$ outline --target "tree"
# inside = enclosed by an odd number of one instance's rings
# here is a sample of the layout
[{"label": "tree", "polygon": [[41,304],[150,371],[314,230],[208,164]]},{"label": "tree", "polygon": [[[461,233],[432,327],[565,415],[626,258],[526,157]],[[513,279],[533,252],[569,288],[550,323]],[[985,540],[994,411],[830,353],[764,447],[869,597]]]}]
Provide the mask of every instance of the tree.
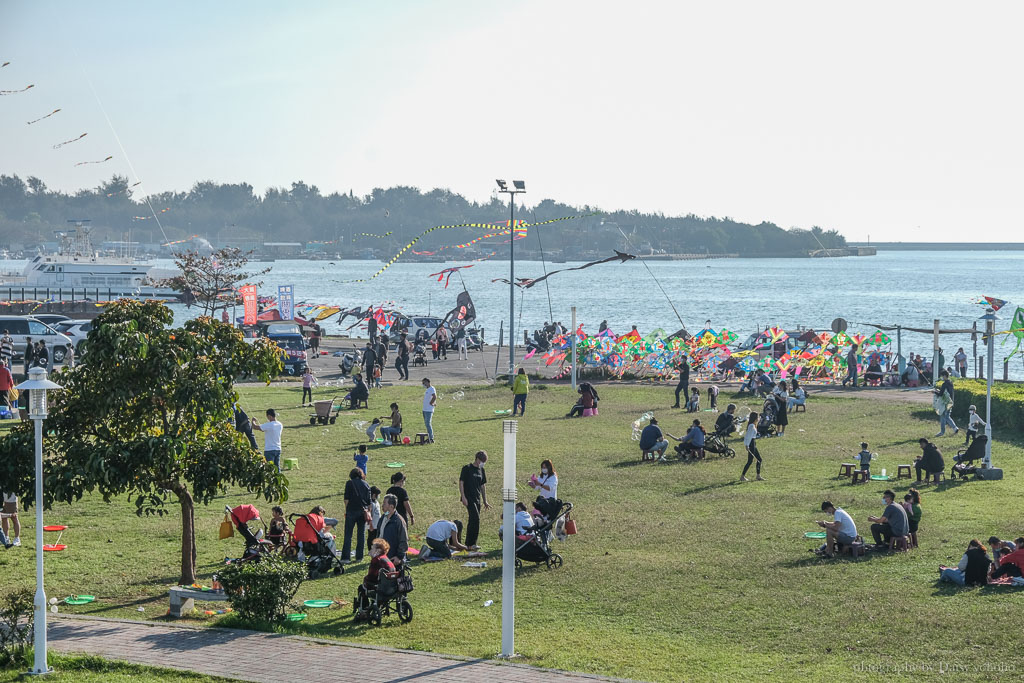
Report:
[{"label": "tree", "polygon": [[[89,354],[78,367],[57,372],[53,378],[65,388],[51,393],[52,402],[46,422],[44,504],[47,509],[56,502],[75,503],[87,493],[98,492],[106,501],[124,494],[135,501],[138,515],[167,514],[166,502],[176,499],[182,515],[181,584],[194,584],[196,556],[194,512],[196,502],[205,505],[232,485],[268,500],[287,500],[287,480],[234,430],[232,406],[237,397],[232,378],[248,373],[267,381],[280,371],[279,350],[264,339],[248,345],[237,330],[209,318],[199,318],[171,330],[172,312],[158,303],[122,300],[106,308],[88,336]],[[27,504],[34,504],[33,428],[25,421],[0,440],[0,489],[18,493]]]},{"label": "tree", "polygon": [[212,316],[218,308],[236,300],[238,284],[252,281],[252,278],[266,274],[270,268],[250,273],[243,270],[249,262],[249,253],[233,247],[225,247],[206,256],[194,250],[176,254],[175,264],[182,274],[163,281],[161,285],[166,286],[192,297],[198,305],[202,307],[203,315]]}]

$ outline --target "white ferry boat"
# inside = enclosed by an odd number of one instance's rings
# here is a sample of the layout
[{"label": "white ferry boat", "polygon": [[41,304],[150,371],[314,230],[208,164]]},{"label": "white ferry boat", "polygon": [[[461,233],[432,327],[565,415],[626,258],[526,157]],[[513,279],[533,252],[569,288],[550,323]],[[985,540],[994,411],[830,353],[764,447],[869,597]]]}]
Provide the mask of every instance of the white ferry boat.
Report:
[{"label": "white ferry boat", "polygon": [[181,293],[155,284],[160,279],[173,277],[174,271],[161,271],[148,262],[139,262],[129,253],[100,253],[92,246],[89,228],[85,226],[86,221],[74,221],[74,228],[67,233],[58,233],[59,247],[57,254],[39,254],[29,260],[22,273],[0,274],[0,300],[51,300],[63,301],[77,299],[111,300],[121,298],[176,300],[182,298]]}]

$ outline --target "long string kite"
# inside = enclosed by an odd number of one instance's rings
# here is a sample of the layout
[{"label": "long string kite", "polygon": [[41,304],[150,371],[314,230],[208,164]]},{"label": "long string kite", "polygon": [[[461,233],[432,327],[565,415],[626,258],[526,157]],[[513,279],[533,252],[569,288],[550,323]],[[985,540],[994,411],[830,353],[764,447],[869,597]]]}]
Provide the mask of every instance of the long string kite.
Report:
[{"label": "long string kite", "polygon": [[31,84],[20,90],[0,90],[0,96],[7,95],[22,93],[32,88],[34,88],[34,84]]},{"label": "long string kite", "polygon": [[[151,216],[133,216],[133,220],[145,220],[155,218],[152,214]],[[170,207],[163,209],[156,213],[162,214],[170,211]],[[180,242],[171,242],[170,244],[175,244]],[[184,242],[189,240],[181,240]],[[166,244],[162,246],[167,246]]]},{"label": "long string kite", "polygon": [[66,145],[70,144],[79,140],[87,136],[87,133],[82,133],[81,135],[75,138],[67,140],[58,144],[52,146],[53,149],[58,149]]},{"label": "long string kite", "polygon": [[77,166],[93,164],[100,164],[110,160],[114,157],[112,156],[108,156],[101,160],[90,161],[78,162],[73,166]]},{"label": "long string kite", "polygon": [[[459,271],[459,270],[473,267],[473,263],[468,265],[458,266],[446,268],[439,272],[430,274],[431,277],[438,276],[437,282],[441,282],[443,280],[445,283],[445,290],[448,287],[451,276]],[[448,278],[444,278],[446,274]]]},{"label": "long string kite", "polygon": [[38,122],[48,118],[61,111],[61,109],[59,108],[54,110],[48,114],[33,120],[27,122],[28,126]]},{"label": "long string kite", "polygon": [[[614,250],[616,255],[607,258],[587,263],[583,265],[575,267],[556,270],[550,272],[538,278],[517,278],[516,286],[525,288],[529,288],[545,280],[551,276],[558,273],[585,269],[597,265],[617,261],[624,263],[629,260],[636,259],[636,256],[626,253]],[[502,278],[498,278],[491,281],[494,282],[502,282],[509,285],[509,280]]]},{"label": "long string kite", "polygon": [[120,191],[112,193],[107,193],[106,196],[108,198],[125,193],[130,192],[132,188],[133,188],[141,184],[141,181],[139,181],[127,187]]},{"label": "long string kite", "polygon": [[[402,248],[399,252],[388,261],[376,272],[368,278],[340,281],[334,281],[342,284],[366,282],[376,278],[385,271],[408,251],[421,239],[425,236],[437,230],[441,230],[464,227],[490,229],[493,229],[493,224],[485,223],[465,223],[458,224],[435,226],[426,230],[412,240]],[[526,224],[532,226],[544,225],[566,220],[573,220],[597,214],[591,213],[552,219],[538,223]]]},{"label": "long string kite", "polygon": [[361,237],[384,238],[391,235],[393,231],[389,231],[383,234],[363,233],[359,233],[354,235],[352,241],[356,241],[356,238]]}]

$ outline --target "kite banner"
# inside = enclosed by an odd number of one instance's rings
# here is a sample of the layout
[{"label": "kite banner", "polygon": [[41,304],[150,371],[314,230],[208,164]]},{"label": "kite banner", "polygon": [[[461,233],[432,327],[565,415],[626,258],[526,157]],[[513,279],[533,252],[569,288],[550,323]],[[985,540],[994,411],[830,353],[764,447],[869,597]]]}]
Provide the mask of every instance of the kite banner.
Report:
[{"label": "kite banner", "polygon": [[445,317],[442,322],[442,326],[446,323],[454,338],[456,337],[475,320],[475,307],[468,292],[465,290],[458,295],[456,305]]},{"label": "kite banner", "polygon": [[242,297],[244,308],[244,319],[243,321],[245,325],[256,325],[258,314],[258,298],[256,285],[245,285],[238,290]]},{"label": "kite banner", "polygon": [[280,316],[282,320],[290,320],[294,319],[294,310],[293,285],[282,285],[278,287],[278,308]]}]

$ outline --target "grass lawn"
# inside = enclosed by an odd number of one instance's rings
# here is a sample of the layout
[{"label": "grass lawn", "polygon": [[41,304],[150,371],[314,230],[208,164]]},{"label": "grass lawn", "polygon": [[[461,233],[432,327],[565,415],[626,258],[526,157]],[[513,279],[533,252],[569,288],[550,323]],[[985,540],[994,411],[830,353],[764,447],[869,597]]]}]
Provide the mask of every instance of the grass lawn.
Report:
[{"label": "grass lawn", "polygon": [[[48,656],[48,664],[54,669],[54,673],[45,677],[45,681],[112,683],[146,683],[150,682],[169,683],[227,683],[230,679],[207,676],[161,668],[149,667],[107,660],[91,656],[63,655],[50,652]],[[23,671],[32,668],[30,664],[24,667],[0,670],[0,683],[24,680]]]},{"label": "grass lawn", "polygon": [[[665,681],[756,676],[780,680],[871,677],[871,667],[888,667],[893,679],[920,678],[921,669],[944,667],[982,679],[1006,678],[1006,672],[985,670],[992,661],[1024,671],[1017,635],[1024,592],[1010,588],[963,589],[937,584],[938,564],[956,564],[970,539],[1024,535],[1019,446],[997,441],[993,458],[1007,470],[1004,481],[953,483],[924,488],[920,548],[901,555],[870,554],[859,561],[816,559],[802,533],[813,530],[824,498],[850,511],[863,535],[869,535],[867,516],[881,514],[883,481],[853,487],[835,474],[865,439],[879,455],[871,470],[893,472],[920,452],[916,439],[936,433],[937,419],[926,406],[813,396],[807,413],[792,415],[787,436],[762,442],[765,482],[738,483],[744,457],[692,464],[641,464],[629,424],[646,410],[656,410],[664,429],[680,435],[693,416],[666,409],[673,397],[670,386],[604,385],[599,418],[563,420],[573,397],[568,387],[534,388],[518,432],[520,482],[551,457],[560,475],[560,496],[577,504],[579,535],[556,547],[566,560],[562,569],[528,566],[517,577],[517,650],[525,663],[639,679]],[[500,548],[497,538],[502,466],[502,434],[494,409],[511,407],[507,387],[441,387],[434,447],[372,448],[368,481],[386,490],[392,460],[405,461],[417,523],[410,533],[421,534],[436,518],[466,518],[458,500],[457,473],[478,448],[488,450],[491,510],[486,513],[482,545],[492,552],[486,569],[464,568],[456,561],[416,566],[413,623],[402,626],[394,616],[379,628],[352,622],[350,606],[316,611],[289,631],[374,644],[483,657],[493,656],[500,647]],[[89,499],[47,513],[47,522],[71,524],[64,536],[68,551],[47,554],[48,595],[96,594],[97,603],[62,610],[123,618],[157,619],[167,612],[167,586],[177,579],[180,524],[177,514],[139,520],[130,501]],[[317,502],[339,518],[354,446],[365,437],[350,425],[370,412],[343,413],[334,427],[311,427],[295,386],[244,387],[241,403],[252,416],[274,406],[285,425],[284,457],[299,457],[286,512],[306,511]],[[241,539],[216,540],[223,504],[198,510],[200,572],[208,579],[228,556],[240,553]],[[33,584],[32,512],[24,515],[23,547],[0,554],[0,571],[8,584]],[[384,415],[391,399],[403,406],[407,436],[421,429],[419,387],[394,387],[372,394],[373,415]],[[365,570],[365,561],[343,576],[305,582],[298,597],[351,600]],[[939,440],[949,465],[960,439]],[[902,500],[908,482],[888,482]],[[227,495],[223,503],[253,502],[239,495]],[[232,617],[200,618],[210,623],[232,623]],[[520,484],[520,498],[533,498],[531,489]],[[270,504],[256,502],[268,520]]]}]

